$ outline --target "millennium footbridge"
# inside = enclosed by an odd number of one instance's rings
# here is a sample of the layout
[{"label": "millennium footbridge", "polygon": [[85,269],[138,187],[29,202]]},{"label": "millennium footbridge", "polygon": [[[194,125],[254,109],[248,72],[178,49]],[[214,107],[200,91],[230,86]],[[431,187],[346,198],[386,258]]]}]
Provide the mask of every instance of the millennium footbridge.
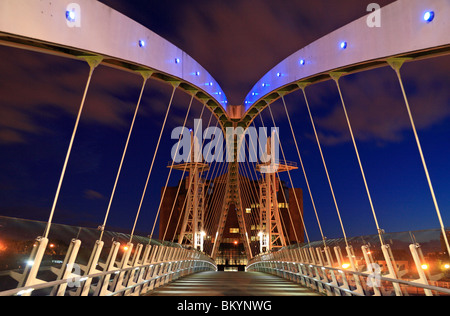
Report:
[{"label": "millennium footbridge", "polygon": [[[405,84],[408,79],[402,72],[405,65],[446,55],[450,53],[450,2],[446,0],[399,0],[336,30],[294,53],[265,74],[253,87],[240,105],[228,104],[226,94],[208,71],[183,51],[135,21],[97,1],[89,0],[68,1],[2,0],[0,4],[0,44],[16,49],[54,55],[83,62],[87,73],[86,80],[58,181],[54,186],[56,192],[46,220],[39,222],[0,217],[0,255],[11,263],[2,267],[0,296],[115,296],[172,295],[292,295],[367,296],[450,295],[450,231],[446,227],[436,195]],[[435,218],[436,230],[403,233],[387,232],[378,216],[371,192],[346,102],[351,96],[341,84],[344,77],[383,67],[388,68],[397,81],[403,109],[408,116],[418,155],[435,211],[427,216]],[[136,76],[142,84],[126,141],[116,144],[121,150],[104,219],[95,229],[64,226],[53,222],[67,171],[91,87],[99,67],[108,67]],[[360,224],[376,228],[363,237],[349,237],[327,162],[333,158],[324,154],[311,100],[308,94],[310,87],[326,81],[331,82],[340,99],[339,109],[344,115],[373,222]],[[138,210],[122,215],[133,218],[134,224],[127,235],[107,230],[110,212],[123,169],[145,91],[154,82],[168,86],[170,91],[160,125],[151,127],[157,142],[144,186]],[[312,173],[303,162],[301,145],[291,120],[292,99],[306,108],[330,194],[333,200],[341,238],[327,239],[321,224],[322,217],[313,188],[309,185]],[[177,91],[184,93],[190,100],[184,109],[186,119],[173,140],[178,139],[168,165],[159,166],[155,163]],[[145,237],[136,235],[136,227],[156,169],[165,169],[168,175],[159,200],[151,202],[157,211],[151,234]],[[224,244],[233,244],[227,236],[228,221],[232,216],[236,221],[235,233],[245,262],[245,272],[229,273],[220,271],[240,265],[227,259]],[[305,181],[305,204],[310,202],[322,239],[311,241],[308,227],[303,219],[303,199],[293,182],[293,173],[300,173]],[[286,116],[291,135],[280,137],[276,128],[263,135],[260,128],[277,126],[274,106]],[[187,120],[197,102],[210,121],[188,129]],[[164,215],[164,223],[160,227],[160,241],[153,237],[157,220]],[[286,155],[288,145],[296,153],[295,163],[288,161]],[[180,184],[175,189],[168,187],[170,177],[180,177]],[[280,172],[287,176],[288,191],[281,188]],[[377,14],[383,14],[383,27],[373,27]],[[64,244],[56,257],[54,248],[56,240]],[[263,111],[269,119],[264,122]]]}]

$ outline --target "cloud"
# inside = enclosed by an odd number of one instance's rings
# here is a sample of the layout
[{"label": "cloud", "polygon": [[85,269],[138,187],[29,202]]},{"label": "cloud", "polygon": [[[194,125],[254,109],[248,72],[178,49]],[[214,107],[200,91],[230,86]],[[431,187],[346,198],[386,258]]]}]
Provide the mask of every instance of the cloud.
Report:
[{"label": "cloud", "polygon": [[[146,8],[156,5],[163,16],[157,17],[159,31],[204,66],[220,83],[229,98],[229,104],[239,104],[256,81],[278,63],[294,52],[315,40],[365,14],[367,5],[359,0],[287,1],[282,4],[269,0],[223,1],[179,1],[175,11],[169,6],[136,0],[133,5],[126,5],[120,0],[102,0],[107,4],[142,23],[149,18]],[[0,86],[0,144],[26,143],[30,134],[44,134],[52,132],[52,122],[65,114],[73,117],[77,114],[88,73],[88,67],[84,62],[3,47],[0,50],[0,72],[8,74],[8,80],[4,80]],[[400,140],[409,123],[399,97],[398,83],[393,80],[385,81],[376,76],[370,75],[366,78],[358,77],[349,83],[343,78],[343,89],[355,133],[359,140],[368,141],[376,139],[393,142]],[[81,122],[106,125],[113,128],[127,130],[135,107],[141,85],[140,77],[102,66],[95,71]],[[425,86],[436,85],[449,68],[434,64],[430,70],[419,77],[408,77],[410,100],[415,113],[418,127],[423,128],[437,123],[448,116],[447,95],[442,93],[428,97]],[[350,140],[340,104],[335,102],[333,110],[316,118],[325,144],[337,144]],[[160,124],[160,117],[164,115],[170,95],[170,88],[151,81],[146,89],[140,113]],[[180,99],[177,93],[170,119],[172,125],[182,125],[189,100],[185,98]],[[334,90],[328,89],[319,97],[311,96],[315,107],[322,107],[322,103],[331,99],[323,95]],[[281,108],[273,107],[275,118],[284,114]],[[382,6],[394,1],[384,0],[377,2]],[[193,110],[198,115],[201,107],[197,103]],[[433,79],[435,71],[439,75]],[[445,90],[440,82],[441,91]],[[172,21],[166,24],[163,20]]]},{"label": "cloud", "polygon": [[[176,26],[182,40],[181,48],[186,51],[203,65],[219,82],[224,89],[231,104],[240,104],[253,85],[268,71],[291,54],[323,36],[366,14],[367,5],[358,0],[339,1],[335,0],[319,1],[283,1],[282,5],[278,1],[264,0],[233,0],[229,1],[202,1],[186,2],[181,10],[184,16]],[[384,0],[378,2],[382,6],[394,1]]]},{"label": "cloud", "polygon": [[[7,143],[26,142],[27,134],[34,134],[51,133],[51,121],[69,115],[75,119],[78,112],[87,79],[89,68],[85,62],[5,47],[0,48],[0,57],[3,61],[0,66],[0,71],[8,75],[8,80],[4,80],[0,86],[0,143]],[[139,94],[141,81],[138,75],[130,74],[103,66],[99,66],[94,72],[82,116],[82,122],[105,125],[115,128],[122,128],[129,125],[129,115],[134,111]]]},{"label": "cloud", "polygon": [[[391,142],[399,142],[403,140],[405,131],[411,131],[411,124],[399,83],[395,74],[389,67],[353,75],[348,78],[342,78],[340,82],[348,114],[354,134],[358,141],[368,142],[373,141],[380,143]],[[450,69],[450,58],[446,57],[405,65],[402,71],[402,75],[412,113],[417,129],[422,130],[440,123],[450,117],[450,91],[444,87],[450,84],[448,77]],[[315,119],[321,136],[321,142],[327,145],[335,145],[350,141],[350,135],[340,99],[336,97],[329,113]],[[326,87],[327,94],[336,94],[337,89],[333,82]],[[325,101],[313,96],[314,101],[319,103]],[[425,73],[421,72],[424,66],[429,70]]]},{"label": "cloud", "polygon": [[88,189],[89,190],[85,190],[84,195],[85,198],[89,200],[104,200],[107,198],[104,195],[96,191]]}]

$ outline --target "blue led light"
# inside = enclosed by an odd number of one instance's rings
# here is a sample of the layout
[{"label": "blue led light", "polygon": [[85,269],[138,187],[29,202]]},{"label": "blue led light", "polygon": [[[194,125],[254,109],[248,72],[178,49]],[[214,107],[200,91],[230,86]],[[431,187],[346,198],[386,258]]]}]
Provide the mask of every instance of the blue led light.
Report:
[{"label": "blue led light", "polygon": [[175,61],[176,64],[178,64],[182,61],[178,58],[176,58]]},{"label": "blue led light", "polygon": [[302,66],[306,64],[304,63],[306,63],[304,59],[300,59],[299,64]]},{"label": "blue led light", "polygon": [[346,41],[344,41],[340,43],[340,48],[342,49],[346,49],[348,45]]},{"label": "blue led light", "polygon": [[66,19],[70,22],[75,22],[76,18],[76,16],[75,11],[71,10],[67,10],[66,13]]},{"label": "blue led light", "polygon": [[139,40],[138,45],[139,43],[139,47],[143,48],[144,46],[145,48],[146,44],[144,40]]},{"label": "blue led light", "polygon": [[281,77],[283,75],[281,73],[277,73],[277,77]]},{"label": "blue led light", "polygon": [[429,11],[425,12],[425,13],[423,17],[424,21],[427,21],[425,22],[429,23],[433,21],[435,17],[435,13],[432,11]]},{"label": "blue led light", "polygon": [[200,72],[198,70],[195,74],[196,76],[200,76]]}]

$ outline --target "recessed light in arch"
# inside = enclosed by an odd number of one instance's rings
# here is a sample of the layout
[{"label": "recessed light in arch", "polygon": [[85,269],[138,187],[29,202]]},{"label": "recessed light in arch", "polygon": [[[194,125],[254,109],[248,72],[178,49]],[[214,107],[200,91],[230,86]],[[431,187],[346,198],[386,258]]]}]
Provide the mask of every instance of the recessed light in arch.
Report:
[{"label": "recessed light in arch", "polygon": [[429,23],[433,21],[435,17],[435,15],[434,11],[428,11],[424,13],[423,18],[425,22]]}]

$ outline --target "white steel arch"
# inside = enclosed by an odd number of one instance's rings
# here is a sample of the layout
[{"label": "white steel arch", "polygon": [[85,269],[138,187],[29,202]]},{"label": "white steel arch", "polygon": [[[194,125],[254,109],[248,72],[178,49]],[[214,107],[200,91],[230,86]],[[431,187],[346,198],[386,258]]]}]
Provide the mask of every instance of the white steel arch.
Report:
[{"label": "white steel arch", "polygon": [[[281,97],[278,92],[289,93],[299,89],[298,84],[303,82],[314,83],[331,79],[329,74],[333,72],[343,72],[348,74],[388,65],[387,60],[396,57],[418,59],[449,53],[450,49],[450,2],[446,0],[399,0],[380,9],[381,27],[370,27],[367,23],[369,16],[365,16],[327,35],[294,53],[265,74],[253,87],[244,100],[245,112],[243,116],[243,123],[249,124],[262,109]],[[434,18],[432,22],[427,21],[423,18],[426,12],[434,12]]]},{"label": "white steel arch", "polygon": [[147,70],[153,72],[152,77],[168,82],[175,81],[180,81],[180,88],[194,94],[197,99],[206,104],[214,112],[218,119],[225,119],[227,102],[225,94],[215,79],[197,62],[186,53],[166,40],[138,23],[98,1],[88,0],[79,0],[75,2],[63,0],[43,1],[37,0],[1,0],[0,5],[0,44],[73,58],[78,58],[82,56],[99,56],[103,58],[102,64],[130,71]]}]

